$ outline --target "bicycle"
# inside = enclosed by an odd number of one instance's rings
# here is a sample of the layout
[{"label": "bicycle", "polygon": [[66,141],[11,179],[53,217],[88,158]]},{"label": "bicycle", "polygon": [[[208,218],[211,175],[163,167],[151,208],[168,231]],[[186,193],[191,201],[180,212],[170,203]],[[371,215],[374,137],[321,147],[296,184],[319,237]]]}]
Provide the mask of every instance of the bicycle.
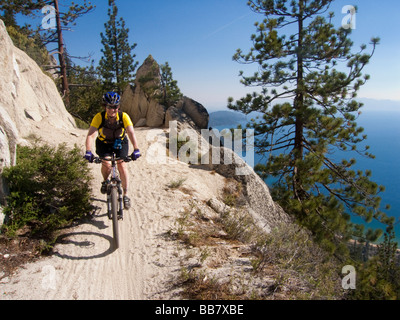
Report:
[{"label": "bicycle", "polygon": [[123,219],[123,211],[124,207],[123,202],[123,191],[121,185],[121,180],[116,165],[117,161],[122,160],[126,162],[134,161],[130,156],[123,158],[117,158],[114,151],[110,157],[95,157],[93,161],[94,163],[99,164],[105,161],[111,161],[111,177],[107,185],[107,214],[109,219],[112,220],[113,230],[113,236],[115,249],[119,249],[119,234],[118,221]]}]

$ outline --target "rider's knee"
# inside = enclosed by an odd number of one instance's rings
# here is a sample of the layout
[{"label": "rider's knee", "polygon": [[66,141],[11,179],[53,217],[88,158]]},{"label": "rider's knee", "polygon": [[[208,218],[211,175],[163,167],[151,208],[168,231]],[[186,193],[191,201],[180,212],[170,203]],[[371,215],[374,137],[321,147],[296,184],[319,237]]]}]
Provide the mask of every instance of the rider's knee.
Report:
[{"label": "rider's knee", "polygon": [[117,163],[118,167],[118,170],[121,171],[126,171],[126,163],[123,161]]},{"label": "rider's knee", "polygon": [[102,164],[102,166],[108,169],[111,169],[111,162],[107,161],[103,161]]}]

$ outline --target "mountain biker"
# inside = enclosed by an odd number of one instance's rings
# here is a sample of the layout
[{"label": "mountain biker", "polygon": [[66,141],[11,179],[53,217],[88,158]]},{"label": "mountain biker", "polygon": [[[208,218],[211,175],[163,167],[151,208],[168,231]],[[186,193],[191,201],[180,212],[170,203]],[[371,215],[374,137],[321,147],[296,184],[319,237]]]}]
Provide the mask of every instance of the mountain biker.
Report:
[{"label": "mountain biker", "polygon": [[[120,106],[120,96],[114,92],[108,92],[103,95],[103,103],[105,107],[105,111],[98,113],[93,119],[86,138],[86,153],[84,158],[93,163],[94,157],[92,150],[93,141],[97,131],[98,135],[96,141],[96,152],[100,158],[110,156],[114,150],[118,158],[124,158],[128,156],[129,148],[129,140],[133,143],[134,152],[131,155],[132,160],[136,160],[141,156],[134,130],[132,122],[128,114],[119,110]],[[125,209],[130,209],[130,199],[127,195],[129,184],[128,172],[126,164],[123,160],[119,160],[117,164],[121,180],[124,195],[123,200]],[[103,161],[101,170],[104,180],[101,187],[101,191],[104,195],[107,191],[108,178],[111,172],[111,161]],[[130,139],[126,137],[126,133]]]}]

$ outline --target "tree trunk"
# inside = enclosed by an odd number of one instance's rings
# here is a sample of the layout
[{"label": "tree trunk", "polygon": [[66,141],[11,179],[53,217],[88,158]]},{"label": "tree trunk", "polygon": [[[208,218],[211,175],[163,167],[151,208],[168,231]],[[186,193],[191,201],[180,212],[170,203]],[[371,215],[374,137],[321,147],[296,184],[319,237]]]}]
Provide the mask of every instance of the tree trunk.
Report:
[{"label": "tree trunk", "polygon": [[[298,30],[299,32],[297,56],[297,89],[296,96],[294,102],[294,107],[296,111],[294,151],[294,161],[301,160],[303,159],[304,148],[303,144],[304,124],[303,116],[304,102],[304,82],[303,59],[303,37],[304,33],[303,28],[303,10],[304,4],[302,0],[299,3]],[[300,200],[302,199],[301,193],[302,187],[302,183],[298,173],[298,168],[295,162],[294,166],[293,183],[293,190],[296,197]]]},{"label": "tree trunk", "polygon": [[58,48],[59,56],[60,70],[62,82],[62,92],[64,97],[64,101],[67,109],[68,111],[70,106],[69,95],[69,86],[67,76],[67,67],[65,57],[65,48],[63,38],[61,22],[60,16],[59,5],[58,0],[54,0],[54,4],[56,15],[56,20],[58,40]]}]

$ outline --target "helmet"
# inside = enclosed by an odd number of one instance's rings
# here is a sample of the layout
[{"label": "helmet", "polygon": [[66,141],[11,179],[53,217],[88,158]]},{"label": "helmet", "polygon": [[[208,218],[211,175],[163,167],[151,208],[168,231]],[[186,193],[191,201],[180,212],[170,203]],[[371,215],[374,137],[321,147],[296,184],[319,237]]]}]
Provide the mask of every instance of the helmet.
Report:
[{"label": "helmet", "polygon": [[112,92],[108,92],[103,95],[103,103],[106,105],[111,105],[118,106],[120,103],[120,97],[118,93]]}]

